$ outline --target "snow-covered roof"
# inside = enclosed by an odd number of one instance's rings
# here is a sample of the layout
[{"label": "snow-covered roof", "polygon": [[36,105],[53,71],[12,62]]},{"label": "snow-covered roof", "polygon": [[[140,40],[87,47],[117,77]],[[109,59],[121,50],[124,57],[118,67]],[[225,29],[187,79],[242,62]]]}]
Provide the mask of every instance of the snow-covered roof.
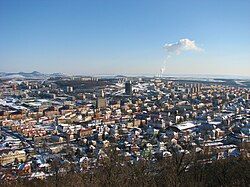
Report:
[{"label": "snow-covered roof", "polygon": [[192,122],[188,121],[190,122],[186,122],[179,124],[175,125],[178,129],[182,131],[185,130],[193,128],[199,125]]}]

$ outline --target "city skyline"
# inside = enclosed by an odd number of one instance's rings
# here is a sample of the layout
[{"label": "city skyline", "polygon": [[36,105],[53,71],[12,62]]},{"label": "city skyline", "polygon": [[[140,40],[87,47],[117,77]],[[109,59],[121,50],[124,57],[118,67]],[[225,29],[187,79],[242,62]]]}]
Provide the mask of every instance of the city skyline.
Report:
[{"label": "city skyline", "polygon": [[63,187],[80,186],[200,186],[249,186],[250,166],[250,15],[250,0],[79,0],[0,0],[0,186],[10,187],[15,186]]},{"label": "city skyline", "polygon": [[180,74],[209,75],[231,75],[250,76],[250,41],[249,37],[250,31],[249,17],[250,19],[250,1],[188,1],[92,1],[44,1],[2,1],[0,3],[0,72],[39,71],[47,73],[58,72],[69,74],[85,74],[89,75],[102,74],[144,75],[148,74],[155,75],[159,73],[166,58],[167,52],[163,45],[174,43],[186,38],[196,42],[197,46],[204,50],[200,52],[192,51],[185,51],[180,54],[176,54],[168,60],[165,70],[164,75]]}]

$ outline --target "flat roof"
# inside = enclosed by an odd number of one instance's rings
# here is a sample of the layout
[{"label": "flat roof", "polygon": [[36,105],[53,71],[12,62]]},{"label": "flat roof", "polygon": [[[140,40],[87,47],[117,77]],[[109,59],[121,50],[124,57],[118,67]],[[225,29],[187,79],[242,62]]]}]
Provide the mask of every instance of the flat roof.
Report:
[{"label": "flat roof", "polygon": [[185,130],[196,127],[197,126],[199,125],[197,124],[196,124],[190,121],[187,122],[186,122],[179,124],[178,124],[174,126],[180,130]]}]

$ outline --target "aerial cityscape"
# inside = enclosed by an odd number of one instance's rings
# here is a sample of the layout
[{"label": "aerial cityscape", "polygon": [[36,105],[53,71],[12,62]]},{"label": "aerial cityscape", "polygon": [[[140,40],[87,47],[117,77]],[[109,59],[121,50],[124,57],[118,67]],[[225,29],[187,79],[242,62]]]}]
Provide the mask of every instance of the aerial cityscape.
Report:
[{"label": "aerial cityscape", "polygon": [[0,186],[123,186],[249,186],[250,182],[250,25],[250,2],[246,0],[238,1],[198,1],[194,0],[188,1],[80,1],[47,1],[15,1],[0,0],[0,7]]}]

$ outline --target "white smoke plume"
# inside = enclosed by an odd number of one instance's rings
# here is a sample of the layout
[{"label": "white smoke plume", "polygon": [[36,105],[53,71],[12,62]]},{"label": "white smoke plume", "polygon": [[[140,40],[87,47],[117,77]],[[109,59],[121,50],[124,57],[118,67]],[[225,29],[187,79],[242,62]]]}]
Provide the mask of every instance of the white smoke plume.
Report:
[{"label": "white smoke plume", "polygon": [[166,69],[167,62],[170,57],[170,55],[168,55],[165,60],[164,63],[163,67],[160,69],[160,76],[162,76]]},{"label": "white smoke plume", "polygon": [[189,39],[180,39],[178,42],[174,43],[169,43],[164,45],[164,47],[168,53],[173,53],[178,55],[179,54],[184,51],[200,51],[204,50],[200,48],[196,45],[195,41],[193,41]]},{"label": "white smoke plume", "polygon": [[195,42],[189,39],[180,39],[178,42],[174,43],[168,43],[164,45],[164,47],[166,50],[168,55],[167,56],[164,62],[164,64],[162,68],[160,70],[160,77],[162,76],[166,69],[167,62],[170,57],[175,54],[178,55],[182,53],[180,52],[187,51],[203,51],[203,49],[197,46]]}]

